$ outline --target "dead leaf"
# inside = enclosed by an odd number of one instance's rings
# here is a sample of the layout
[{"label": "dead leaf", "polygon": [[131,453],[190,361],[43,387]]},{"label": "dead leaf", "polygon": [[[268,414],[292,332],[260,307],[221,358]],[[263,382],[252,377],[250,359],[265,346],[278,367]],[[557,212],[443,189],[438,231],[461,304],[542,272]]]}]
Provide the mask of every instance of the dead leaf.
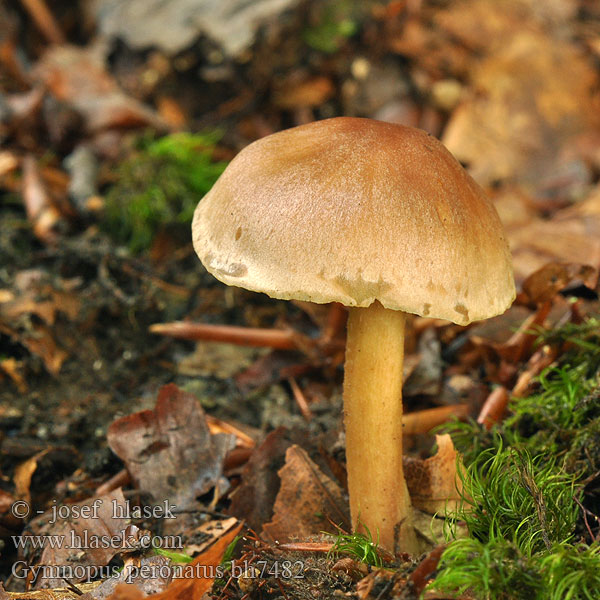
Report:
[{"label": "dead leaf", "polygon": [[447,510],[455,510],[460,497],[461,482],[457,475],[457,454],[449,434],[436,435],[436,441],[438,449],[435,455],[425,460],[415,459],[404,459],[404,472],[413,506],[430,514],[443,513]]},{"label": "dead leaf", "polygon": [[[77,504],[78,507],[89,506],[89,516],[72,515],[68,518],[58,518],[54,522],[52,509],[33,520],[28,526],[35,536],[44,535],[57,536],[62,542],[54,546],[46,543],[38,564],[65,567],[66,579],[80,581],[86,579],[85,571],[81,577],[77,577],[77,571],[72,571],[71,567],[78,565],[89,567],[98,567],[107,565],[114,556],[122,551],[125,540],[124,533],[130,519],[120,515],[127,515],[127,504],[120,488],[102,497],[93,497]],[[64,584],[64,577],[44,577],[43,570],[35,583],[36,589],[58,587]],[[111,543],[104,543],[107,539]]]},{"label": "dead leaf", "polygon": [[28,389],[22,373],[23,365],[23,361],[18,361],[13,358],[7,358],[5,359],[0,359],[0,370],[10,377],[10,378],[16,386],[19,393],[23,394],[27,393]]},{"label": "dead leaf", "polygon": [[598,82],[595,71],[577,47],[569,42],[519,27],[472,71],[471,94],[453,113],[442,138],[445,145],[459,160],[468,164],[472,175],[481,184],[486,185],[499,180],[520,181],[539,186],[546,178],[555,178],[566,166],[560,152],[584,131],[596,129],[598,125],[597,111],[593,94]]},{"label": "dead leaf", "polygon": [[513,256],[513,264],[516,281],[520,283],[533,272],[543,268],[548,262],[574,263],[584,265],[590,265],[596,269],[600,268],[600,188],[596,188],[587,199],[572,206],[556,212],[550,220],[536,219],[518,226],[507,228],[507,235]]},{"label": "dead leaf", "polygon": [[[52,447],[44,449],[16,467],[14,473],[15,493],[19,499],[23,499],[30,504],[32,500],[32,493],[31,486],[34,475],[38,470],[45,474],[47,473],[58,479],[62,474],[69,473],[74,471],[81,458],[74,448],[68,447]],[[44,483],[48,484],[48,480]]]},{"label": "dead leaf", "polygon": [[405,369],[404,374],[403,394],[406,396],[427,395],[436,395],[440,392],[442,373],[441,344],[434,329],[430,328],[424,331],[419,338],[417,350],[419,357],[419,361],[407,377]]},{"label": "dead leaf", "polygon": [[281,479],[281,486],[274,505],[274,513],[272,521],[263,525],[262,536],[272,542],[285,542],[300,538],[304,539],[325,531],[336,532],[336,525],[344,529],[349,529],[348,503],[340,487],[322,472],[303,449],[294,444],[286,452],[286,463],[278,472]]},{"label": "dead leaf", "polygon": [[[93,590],[81,596],[78,600],[104,600],[110,597],[114,600],[118,598],[122,600],[129,599],[145,598],[149,595],[156,594],[164,591],[171,582],[171,562],[167,557],[154,555],[136,560],[134,564],[128,563],[119,574],[105,580]],[[159,575],[155,577],[145,577],[143,573],[152,573],[153,571]]]},{"label": "dead leaf", "polygon": [[74,107],[84,117],[87,131],[96,132],[112,128],[125,128],[151,126],[162,131],[168,130],[166,123],[152,110],[124,93],[118,86],[116,81],[105,68],[103,48],[91,46],[86,48],[67,45],[50,47],[37,64],[34,73],[35,77],[43,83],[57,99]]},{"label": "dead leaf", "polygon": [[253,453],[244,468],[241,475],[241,483],[231,495],[231,502],[229,513],[246,521],[250,529],[257,531],[272,518],[274,503],[280,488],[280,481],[278,472],[285,463],[285,453],[293,443],[289,432],[284,427],[279,427],[268,434],[264,441]]},{"label": "dead leaf", "polygon": [[288,81],[274,91],[273,98],[273,103],[279,108],[286,110],[293,110],[301,108],[311,108],[321,105],[332,97],[335,92],[334,85],[328,77],[322,76],[317,76],[304,81],[296,82]]},{"label": "dead leaf", "polygon": [[60,212],[52,201],[45,187],[39,172],[36,160],[33,156],[29,155],[23,159],[23,185],[22,194],[28,218],[32,225],[34,233],[39,240],[47,244],[54,244],[57,239],[56,229],[61,221],[61,216]]},{"label": "dead leaf", "polygon": [[219,566],[227,548],[241,530],[241,523],[226,532],[210,547],[191,562],[184,566],[184,577],[175,580],[164,592],[151,596],[155,600],[201,600],[202,596],[211,589]]},{"label": "dead leaf", "polygon": [[584,265],[569,263],[558,263],[554,262],[546,265],[533,273],[526,278],[522,285],[523,291],[531,302],[537,305],[551,301],[556,295],[570,284],[574,282],[580,281],[591,290],[595,289],[598,279],[598,270],[590,265]]},{"label": "dead leaf", "polygon": [[202,408],[194,396],[182,391],[172,383],[160,389],[155,409],[139,412],[122,418],[112,423],[107,432],[108,445],[125,463],[137,487],[152,494],[155,499],[167,500],[179,510],[185,510],[196,506],[196,497],[206,493],[220,483],[225,455],[235,446],[235,436],[228,434],[211,435]]},{"label": "dead leaf", "polygon": [[51,329],[41,324],[30,324],[27,331],[22,333],[15,329],[6,325],[0,319],[0,333],[4,333],[23,345],[33,354],[39,356],[42,360],[47,371],[54,376],[58,375],[64,361],[68,357],[68,353],[57,345]]}]

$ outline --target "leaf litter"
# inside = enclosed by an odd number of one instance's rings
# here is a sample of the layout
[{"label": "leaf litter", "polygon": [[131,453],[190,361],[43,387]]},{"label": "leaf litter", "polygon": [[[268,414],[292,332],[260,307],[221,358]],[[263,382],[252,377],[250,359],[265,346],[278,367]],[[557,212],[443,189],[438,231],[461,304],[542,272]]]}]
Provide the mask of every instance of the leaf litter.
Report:
[{"label": "leaf litter", "polygon": [[[597,66],[600,13],[586,1],[466,0],[455,3],[365,3],[365,7],[261,3],[259,20],[243,22],[252,12],[239,11],[237,44],[220,35],[204,40],[198,24],[179,37],[145,6],[148,28],[130,25],[128,9],[106,0],[107,12],[96,12],[97,42],[83,40],[59,3],[45,11],[43,2],[1,8],[7,26],[0,39],[0,229],[0,444],[3,476],[0,533],[18,534],[38,521],[11,517],[7,507],[24,498],[39,510],[90,503],[102,485],[138,507],[168,501],[181,507],[176,519],[135,518],[127,525],[157,536],[180,533],[183,545],[171,554],[108,552],[85,557],[47,551],[42,560],[56,564],[164,565],[195,556],[195,565],[224,566],[223,577],[138,579],[123,588],[123,571],[89,591],[86,583],[53,581],[54,590],[27,591],[28,597],[140,598],[145,596],[234,598],[275,597],[448,598],[470,591],[503,597],[502,580],[523,597],[537,597],[539,581],[557,597],[587,598],[595,583],[598,501],[596,437],[598,273],[599,268]],[[194,259],[185,224],[172,217],[156,231],[156,215],[143,224],[144,242],[133,257],[102,220],[107,198],[120,198],[116,184],[129,176],[120,168],[158,143],[181,155],[159,172],[178,179],[165,188],[159,176],[150,187],[155,208],[169,193],[198,194],[179,168],[190,158],[172,129],[209,130],[209,149],[197,180],[206,181],[243,146],[264,134],[341,112],[422,127],[440,136],[494,199],[506,228],[521,294],[507,314],[465,330],[433,319],[409,319],[406,350],[407,468],[414,504],[439,515],[455,507],[469,529],[478,526],[472,512],[460,507],[486,494],[504,511],[502,485],[516,486],[540,535],[489,539],[432,534],[431,516],[422,518],[423,557],[385,557],[387,571],[362,564],[349,556],[327,556],[337,536],[348,535],[344,445],[339,398],[344,332],[338,313],[300,304],[292,306],[216,285]],[[149,325],[193,322],[285,333],[288,348],[247,349],[149,334]],[[513,445],[554,456],[573,486],[575,501],[556,502],[552,467]],[[43,526],[43,535],[69,535],[75,526],[94,531],[123,525],[107,520]],[[439,437],[436,455],[429,429],[453,413],[470,422],[454,425],[453,438]],[[495,470],[476,461],[503,443]],[[280,566],[288,559],[302,566],[298,579],[283,576]],[[17,555],[9,541],[1,565],[7,575]],[[27,583],[12,576],[6,583],[14,599]],[[556,506],[572,529],[556,535]],[[490,549],[504,558],[503,569],[482,559]],[[65,160],[84,146],[87,159],[80,163]],[[479,588],[481,581],[494,581],[493,591]],[[536,583],[519,565],[539,574]],[[269,24],[266,14],[286,17]],[[180,28],[180,15],[166,14]],[[256,343],[256,331],[241,332]]]}]

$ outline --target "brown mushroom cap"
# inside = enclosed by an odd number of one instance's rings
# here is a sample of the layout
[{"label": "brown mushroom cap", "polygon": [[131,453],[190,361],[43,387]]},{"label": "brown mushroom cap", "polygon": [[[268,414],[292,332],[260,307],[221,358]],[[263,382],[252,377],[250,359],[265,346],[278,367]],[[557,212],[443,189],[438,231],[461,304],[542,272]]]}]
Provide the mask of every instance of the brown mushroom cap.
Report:
[{"label": "brown mushroom cap", "polygon": [[193,225],[194,248],[208,271],[224,283],[264,293],[272,297],[365,307],[378,300],[384,307],[465,324],[499,314],[509,307],[515,295],[510,253],[498,215],[483,191],[438,140],[417,129],[366,119],[341,117],[312,123],[273,134],[254,142],[238,154],[196,209]]}]

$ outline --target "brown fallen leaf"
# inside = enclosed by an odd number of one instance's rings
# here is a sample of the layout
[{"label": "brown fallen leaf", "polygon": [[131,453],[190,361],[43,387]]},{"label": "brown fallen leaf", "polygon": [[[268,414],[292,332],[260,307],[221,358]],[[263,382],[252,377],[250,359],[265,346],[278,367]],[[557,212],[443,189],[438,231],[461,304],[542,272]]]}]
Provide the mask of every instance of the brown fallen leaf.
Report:
[{"label": "brown fallen leaf", "polygon": [[453,113],[442,138],[444,143],[457,158],[469,165],[471,173],[478,182],[486,185],[499,180],[523,182],[542,188],[546,180],[554,179],[568,167],[561,154],[582,132],[598,128],[598,118],[594,103],[594,90],[597,85],[597,75],[589,61],[574,44],[563,39],[554,39],[546,34],[518,27],[505,36],[500,46],[488,47],[489,56],[484,57],[472,72],[471,92]]},{"label": "brown fallen leaf", "polygon": [[[79,597],[79,600],[104,600],[108,598],[132,599],[142,598],[164,591],[172,581],[170,565],[170,560],[163,556],[154,555],[136,560],[132,559],[126,561],[124,568],[116,575],[104,580],[93,590]],[[155,573],[157,577],[148,577],[143,573]]]},{"label": "brown fallen leaf", "polygon": [[533,272],[544,267],[548,262],[572,263],[591,266],[595,269],[600,268],[600,189],[596,188],[588,198],[570,207],[557,211],[550,220],[536,219],[518,226],[507,228],[507,235],[512,254],[516,281],[520,283]]},{"label": "brown fallen leaf", "polygon": [[155,600],[201,600],[204,594],[210,590],[218,573],[218,569],[228,546],[238,534],[243,526],[239,523],[221,536],[215,543],[191,562],[184,565],[183,577],[175,580],[164,592],[149,597]]},{"label": "brown fallen leaf", "polygon": [[335,92],[335,88],[332,82],[328,77],[322,76],[317,76],[307,80],[298,82],[292,81],[287,81],[276,89],[273,94],[273,103],[279,108],[286,110],[294,110],[300,108],[311,108],[321,105],[332,97]]},{"label": "brown fallen leaf", "polygon": [[424,460],[408,458],[404,460],[404,471],[408,489],[414,507],[431,514],[442,513],[446,510],[454,510],[460,500],[461,481],[457,476],[457,454],[449,434],[443,435],[436,435],[437,453],[433,456]]},{"label": "brown fallen leaf", "polygon": [[162,131],[168,131],[168,125],[152,110],[124,93],[119,87],[116,81],[105,67],[102,48],[91,46],[86,48],[66,45],[49,48],[34,69],[34,77],[45,85],[57,99],[70,105],[83,115],[88,132],[96,132],[112,128],[126,128],[150,126]]},{"label": "brown fallen leaf", "polygon": [[152,494],[156,501],[167,501],[179,510],[186,510],[196,506],[196,497],[206,493],[212,488],[220,484],[226,486],[221,480],[225,454],[235,446],[235,436],[228,434],[211,435],[202,408],[194,396],[181,390],[172,383],[160,389],[155,409],[139,412],[122,418],[112,423],[107,432],[107,440],[110,447],[125,463],[137,487]]},{"label": "brown fallen leaf", "polygon": [[23,167],[22,194],[28,218],[32,225],[34,233],[39,240],[47,244],[54,244],[57,240],[56,229],[61,221],[61,215],[46,190],[38,169],[37,162],[33,156],[29,155],[23,159]]},{"label": "brown fallen leaf", "polygon": [[552,262],[539,269],[527,277],[522,284],[522,288],[524,293],[533,304],[538,305],[549,302],[562,290],[575,281],[580,281],[591,290],[595,288],[598,281],[598,269],[589,265]]},{"label": "brown fallen leaf", "polygon": [[31,488],[34,475],[38,471],[46,475],[46,485],[51,476],[57,480],[63,473],[70,473],[74,471],[77,465],[81,460],[80,456],[74,448],[67,446],[65,447],[55,447],[47,448],[38,452],[30,458],[16,467],[14,473],[15,493],[18,498],[24,500],[29,504],[32,502],[32,492]]},{"label": "brown fallen leaf", "polygon": [[0,320],[0,333],[7,335],[27,348],[33,354],[39,356],[42,360],[47,371],[52,375],[56,376],[60,372],[62,365],[68,356],[67,352],[58,346],[54,339],[52,330],[44,325],[31,323],[27,331],[22,333],[15,329],[6,325]]},{"label": "brown fallen leaf", "polygon": [[340,487],[322,472],[303,449],[294,444],[286,452],[286,463],[278,472],[281,479],[281,487],[275,501],[273,519],[268,523],[264,523],[261,536],[270,542],[287,542],[296,539],[303,539],[325,532],[336,532],[336,526],[349,530],[348,503]]},{"label": "brown fallen leaf", "polygon": [[30,522],[27,529],[34,536],[53,536],[59,543],[46,543],[41,555],[34,565],[51,565],[57,567],[64,567],[64,574],[61,578],[60,572],[51,573],[47,578],[44,571],[40,570],[33,585],[38,589],[63,586],[65,578],[73,582],[82,581],[87,578],[85,569],[81,569],[80,573],[72,567],[79,565],[83,567],[100,567],[108,565],[111,559],[124,549],[125,541],[124,533],[129,523],[127,505],[122,491],[118,489],[104,496],[90,498],[82,502],[76,503],[78,507],[89,506],[88,513],[84,516],[74,514],[67,518],[55,518],[52,508]]},{"label": "brown fallen leaf", "polygon": [[241,483],[231,495],[231,502],[229,513],[245,521],[250,529],[258,532],[263,524],[269,521],[273,514],[273,506],[280,487],[278,472],[285,463],[285,452],[293,443],[289,432],[284,427],[280,427],[269,433],[263,442],[253,453],[244,468],[241,475]]}]

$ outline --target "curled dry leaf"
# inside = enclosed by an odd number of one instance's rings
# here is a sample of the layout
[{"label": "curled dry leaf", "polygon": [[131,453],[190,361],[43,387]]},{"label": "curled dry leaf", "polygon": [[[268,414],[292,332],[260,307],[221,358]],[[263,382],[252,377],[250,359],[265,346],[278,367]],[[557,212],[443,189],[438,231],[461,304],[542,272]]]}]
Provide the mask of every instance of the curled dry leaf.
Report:
[{"label": "curled dry leaf", "polygon": [[231,496],[230,514],[245,520],[250,529],[257,531],[273,517],[273,507],[280,485],[278,472],[285,463],[285,453],[293,443],[290,438],[290,434],[284,427],[280,427],[269,433],[263,442],[252,454],[242,472],[240,486],[234,490]]},{"label": "curled dry leaf", "polygon": [[453,510],[460,499],[461,482],[457,475],[457,460],[458,456],[449,434],[436,435],[438,450],[435,455],[425,460],[415,459],[404,459],[404,472],[411,499],[414,507],[431,514],[442,513],[446,510]]},{"label": "curled dry leaf", "polygon": [[552,262],[539,269],[527,277],[522,285],[523,291],[527,295],[529,301],[537,305],[550,301],[561,291],[574,282],[580,282],[591,290],[595,288],[598,281],[598,269],[588,265]]},{"label": "curled dry leaf", "polygon": [[349,526],[348,504],[340,487],[322,472],[303,449],[294,444],[287,450],[285,466],[278,471],[281,481],[281,486],[275,502],[273,520],[263,525],[262,536],[269,541],[287,542],[298,538],[303,539],[326,531],[336,532],[336,525],[347,530]]},{"label": "curled dry leaf", "polygon": [[32,225],[34,233],[39,240],[47,244],[53,244],[57,241],[56,228],[61,219],[60,213],[52,201],[42,181],[35,158],[31,156],[26,156],[23,161],[23,184],[22,194],[28,218]]},{"label": "curled dry leaf", "polygon": [[53,447],[42,450],[15,468],[14,476],[15,488],[15,493],[18,498],[24,500],[30,504],[32,500],[32,492],[31,487],[34,474],[39,470],[41,473],[50,475],[57,480],[60,478],[61,474],[70,473],[74,471],[81,458],[75,449],[67,446],[68,447]]},{"label": "curled dry leaf", "polygon": [[211,435],[202,408],[194,396],[181,390],[172,383],[160,389],[155,409],[139,412],[122,418],[112,423],[107,433],[108,445],[125,463],[137,487],[152,494],[155,499],[160,502],[167,500],[180,511],[195,507],[196,497],[206,493],[220,482],[225,454],[235,446],[235,436],[228,434]]},{"label": "curled dry leaf", "polygon": [[201,600],[204,594],[212,588],[218,568],[222,562],[225,551],[241,530],[243,524],[239,523],[226,532],[211,546],[191,562],[184,565],[183,577],[177,579],[163,592],[149,597],[155,600]]}]

